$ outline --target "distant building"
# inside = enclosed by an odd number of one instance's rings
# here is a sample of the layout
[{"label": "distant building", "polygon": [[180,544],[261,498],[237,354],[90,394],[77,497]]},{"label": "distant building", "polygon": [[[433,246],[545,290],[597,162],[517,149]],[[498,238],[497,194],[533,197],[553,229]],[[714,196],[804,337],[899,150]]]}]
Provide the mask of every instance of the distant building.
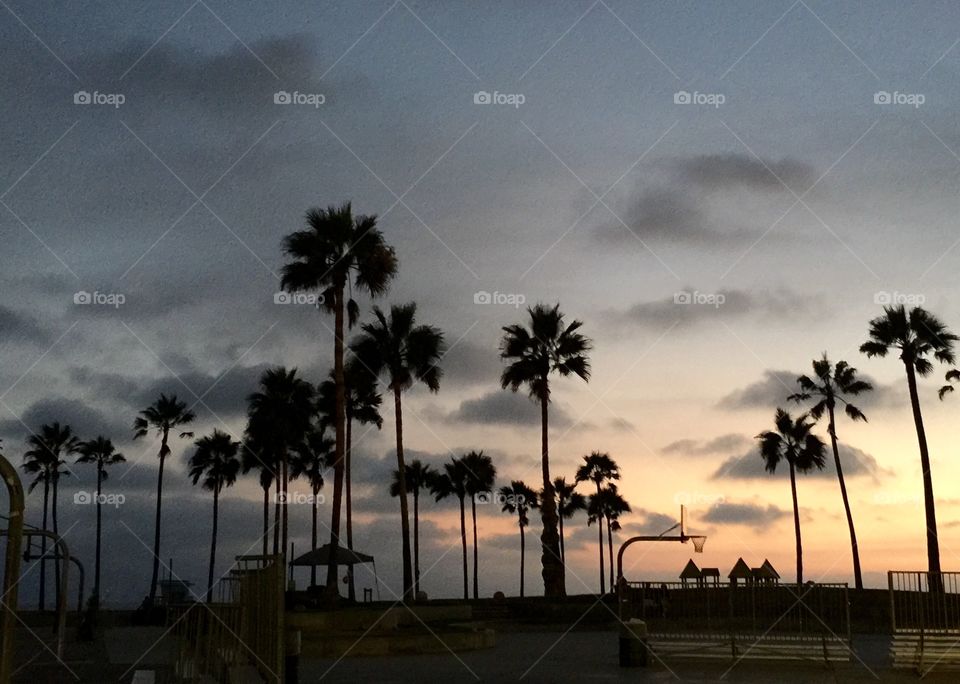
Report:
[{"label": "distant building", "polygon": [[707,585],[711,584],[715,586],[718,586],[720,582],[720,573],[719,568],[705,568],[707,567],[701,569],[701,580],[703,585]]},{"label": "distant building", "polygon": [[745,584],[749,584],[753,579],[753,573],[741,556],[737,561],[728,575],[731,586],[737,586],[739,581],[743,580]]},{"label": "distant building", "polygon": [[759,568],[752,568],[753,580],[759,584],[770,584],[775,585],[779,583],[780,575],[772,565],[766,558]]},{"label": "distant building", "polygon": [[692,579],[698,586],[702,584],[702,574],[699,568],[691,558],[678,576],[685,587]]}]

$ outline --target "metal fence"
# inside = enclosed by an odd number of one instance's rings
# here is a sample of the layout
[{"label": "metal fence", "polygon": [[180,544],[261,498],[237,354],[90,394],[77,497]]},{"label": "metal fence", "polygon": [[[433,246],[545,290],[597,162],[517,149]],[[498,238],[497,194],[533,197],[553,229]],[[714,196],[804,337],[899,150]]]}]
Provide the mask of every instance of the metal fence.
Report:
[{"label": "metal fence", "polygon": [[888,571],[888,580],[891,610],[892,628],[894,633],[960,633],[960,572],[942,572],[931,576],[929,572],[917,571]]}]

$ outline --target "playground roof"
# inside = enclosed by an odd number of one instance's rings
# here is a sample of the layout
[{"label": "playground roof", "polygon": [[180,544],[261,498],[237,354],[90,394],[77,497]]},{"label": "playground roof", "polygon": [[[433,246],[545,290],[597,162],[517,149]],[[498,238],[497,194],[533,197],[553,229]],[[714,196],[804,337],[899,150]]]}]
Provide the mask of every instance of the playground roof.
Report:
[{"label": "playground roof", "polygon": [[[293,560],[290,564],[294,566],[318,566],[327,565],[330,560],[330,545],[326,544],[316,549],[310,551]],[[374,557],[360,552],[350,550],[340,545],[337,549],[336,561],[338,565],[353,565],[374,562]]]}]

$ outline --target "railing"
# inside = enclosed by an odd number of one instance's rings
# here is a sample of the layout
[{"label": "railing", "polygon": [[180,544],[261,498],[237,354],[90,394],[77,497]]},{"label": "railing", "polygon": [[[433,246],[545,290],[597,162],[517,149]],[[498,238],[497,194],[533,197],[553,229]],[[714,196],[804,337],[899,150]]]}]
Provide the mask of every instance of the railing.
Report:
[{"label": "railing", "polygon": [[902,633],[953,633],[960,632],[960,572],[942,572],[932,576],[928,572],[918,571],[888,571],[888,578],[893,633]]}]

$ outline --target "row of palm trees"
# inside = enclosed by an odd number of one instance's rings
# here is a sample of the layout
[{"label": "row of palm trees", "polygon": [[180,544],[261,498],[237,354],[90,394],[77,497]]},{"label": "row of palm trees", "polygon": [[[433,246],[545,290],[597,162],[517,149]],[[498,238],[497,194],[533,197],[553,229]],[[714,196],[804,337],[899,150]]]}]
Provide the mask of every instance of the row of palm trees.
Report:
[{"label": "row of palm trees", "polygon": [[[813,361],[813,376],[801,375],[796,379],[800,390],[786,399],[810,407],[801,415],[793,418],[784,408],[777,408],[772,429],[758,434],[759,450],[767,471],[773,473],[782,462],[789,468],[796,542],[797,583],[803,582],[802,544],[795,474],[824,469],[826,462],[826,443],[812,431],[825,417],[850,536],[855,587],[863,589],[859,549],[839,452],[836,414],[840,409],[853,421],[867,421],[866,415],[849,400],[873,389],[870,383],[859,378],[855,368],[843,360],[833,364],[825,352],[822,357]],[[884,307],[884,314],[869,321],[869,338],[859,349],[865,356],[883,358],[894,352],[904,365],[910,402],[917,436],[923,479],[929,583],[932,592],[942,589],[942,582],[936,512],[929,452],[923,420],[917,378],[931,375],[935,362],[952,365],[956,362],[953,344],[959,339],[934,315],[920,307],[909,309],[899,305]],[[945,376],[947,383],[940,388],[938,395],[941,400],[955,388],[949,383],[960,380],[960,370],[950,369]]]}]

